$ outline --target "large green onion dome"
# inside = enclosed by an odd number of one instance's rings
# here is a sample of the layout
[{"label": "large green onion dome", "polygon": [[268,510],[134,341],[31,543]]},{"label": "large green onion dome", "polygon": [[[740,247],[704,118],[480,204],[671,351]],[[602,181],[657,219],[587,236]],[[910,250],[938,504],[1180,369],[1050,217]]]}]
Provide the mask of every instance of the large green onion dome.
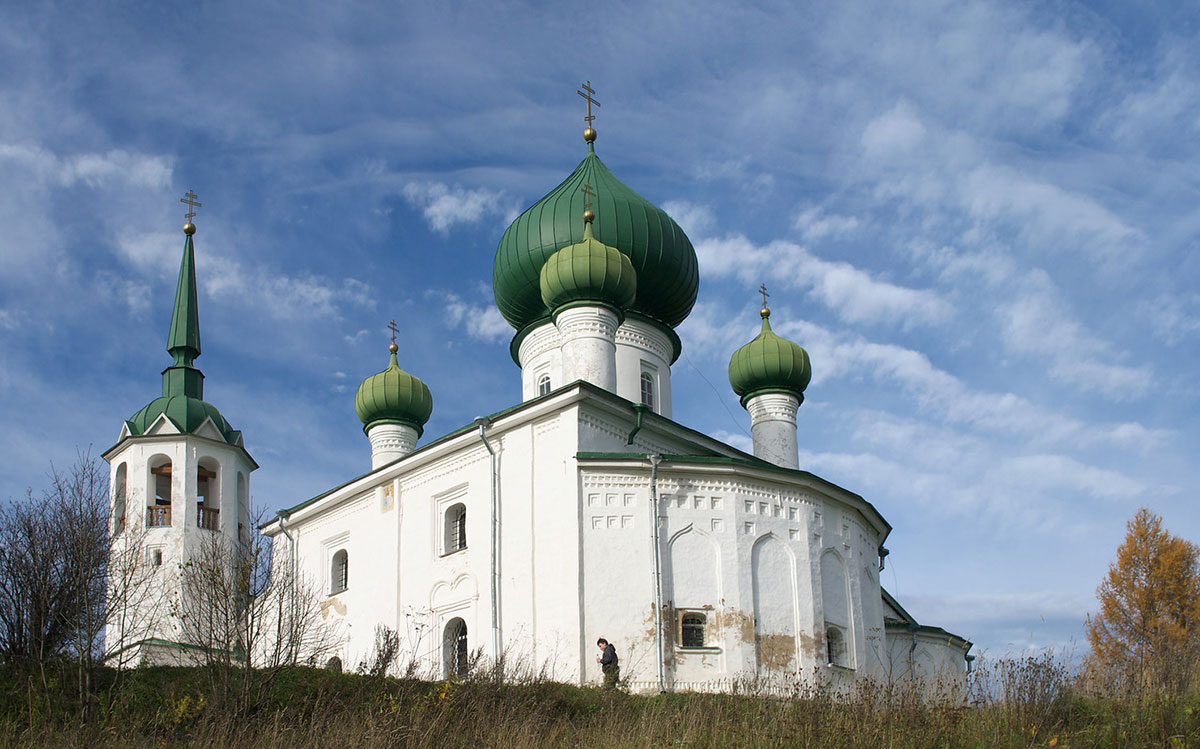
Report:
[{"label": "large green onion dome", "polygon": [[364,432],[381,423],[390,423],[406,425],[415,429],[419,437],[423,432],[423,427],[432,413],[433,401],[429,388],[419,379],[400,368],[397,359],[398,346],[394,343],[390,345],[390,361],[386,369],[364,380],[358,389],[355,401],[355,410],[364,427]]},{"label": "large green onion dome", "polygon": [[761,310],[762,326],[759,335],[736,351],[731,358],[728,371],[729,380],[733,390],[740,396],[743,407],[755,395],[767,392],[786,392],[794,394],[803,402],[803,393],[812,378],[811,366],[808,354],[802,347],[773,333],[769,323],[769,310],[765,307]]},{"label": "large green onion dome", "polygon": [[541,294],[540,276],[543,265],[558,249],[584,240],[584,227],[577,221],[589,199],[583,188],[588,184],[596,209],[594,236],[602,244],[617,248],[629,258],[637,279],[636,297],[629,309],[673,328],[686,318],[695,303],[699,284],[698,263],[694,248],[682,229],[665,213],[618,180],[596,156],[593,143],[589,142],[587,156],[566,180],[514,220],[500,240],[494,262],[493,281],[496,303],[504,318],[518,330],[551,314]]},{"label": "large green onion dome", "polygon": [[540,287],[542,303],[553,313],[565,305],[577,302],[596,302],[615,308],[621,316],[636,300],[637,278],[629,258],[618,250],[595,239],[592,227],[594,215],[591,211],[585,211],[583,240],[556,251],[545,263],[540,270]]}]

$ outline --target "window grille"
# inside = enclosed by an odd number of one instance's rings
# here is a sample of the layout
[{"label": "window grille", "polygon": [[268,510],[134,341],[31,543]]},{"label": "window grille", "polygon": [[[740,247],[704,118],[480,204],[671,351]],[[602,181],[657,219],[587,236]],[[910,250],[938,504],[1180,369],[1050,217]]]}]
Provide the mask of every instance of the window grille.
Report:
[{"label": "window grille", "polygon": [[445,515],[445,544],[444,553],[449,554],[467,548],[467,541],[466,510],[465,505],[459,503],[449,508]]},{"label": "window grille", "polygon": [[705,630],[706,618],[704,614],[690,613],[683,616],[681,627],[681,647],[686,648],[705,648]]},{"label": "window grille", "polygon": [[826,624],[826,633],[827,663],[831,665],[845,666],[845,648],[844,637],[842,633],[837,627]]},{"label": "window grille", "polygon": [[342,592],[348,588],[348,554],[344,548],[335,553],[332,562],[330,595]]}]

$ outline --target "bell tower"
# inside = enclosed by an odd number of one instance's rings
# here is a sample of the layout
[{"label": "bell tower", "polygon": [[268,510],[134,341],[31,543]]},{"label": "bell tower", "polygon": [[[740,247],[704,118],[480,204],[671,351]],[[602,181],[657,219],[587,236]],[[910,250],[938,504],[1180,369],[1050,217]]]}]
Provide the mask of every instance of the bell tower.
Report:
[{"label": "bell tower", "polygon": [[110,465],[111,517],[117,555],[145,566],[149,570],[139,591],[118,590],[119,581],[110,574],[110,596],[128,596],[127,606],[118,605],[106,628],[106,651],[117,666],[133,666],[143,662],[154,664],[187,662],[188,645],[170,611],[179,606],[182,591],[178,574],[191,557],[215,539],[228,550],[243,550],[250,535],[249,476],[258,466],[245,448],[241,432],[232,428],[217,408],[203,399],[204,374],[193,364],[201,353],[194,249],[196,194],[191,191],[180,201],[188,205],[185,239],[167,343],[172,362],[162,373],[162,394],[123,422],[116,444],[102,455]]}]

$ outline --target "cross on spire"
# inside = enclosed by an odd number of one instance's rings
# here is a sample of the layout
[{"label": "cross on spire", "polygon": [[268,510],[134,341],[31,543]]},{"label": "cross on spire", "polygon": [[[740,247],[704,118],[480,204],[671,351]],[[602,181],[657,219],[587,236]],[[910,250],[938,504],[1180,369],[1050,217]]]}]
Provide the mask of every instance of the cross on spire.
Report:
[{"label": "cross on spire", "polygon": [[590,87],[590,80],[582,84],[582,90],[577,90],[577,94],[584,98],[587,102],[587,116],[584,118],[590,129],[595,118],[592,112],[592,106],[600,107],[600,103],[593,98],[595,90]]},{"label": "cross on spire", "polygon": [[197,201],[197,196],[193,190],[189,189],[184,198],[180,198],[180,202],[188,205],[189,210],[185,215],[185,217],[189,223],[197,215],[194,210],[195,207],[202,207],[201,203]]},{"label": "cross on spire", "polygon": [[592,197],[594,197],[596,193],[590,184],[585,182],[582,188],[579,188],[581,192],[585,193],[586,199],[585,206],[585,210],[590,210],[592,206]]},{"label": "cross on spire", "polygon": [[394,319],[389,322],[387,327],[391,332],[391,343],[394,344],[396,343],[396,335],[398,331],[398,328]]},{"label": "cross on spire", "polygon": [[759,293],[763,296],[763,307],[765,308],[767,305],[767,298],[770,296],[766,289],[765,284],[760,285]]}]

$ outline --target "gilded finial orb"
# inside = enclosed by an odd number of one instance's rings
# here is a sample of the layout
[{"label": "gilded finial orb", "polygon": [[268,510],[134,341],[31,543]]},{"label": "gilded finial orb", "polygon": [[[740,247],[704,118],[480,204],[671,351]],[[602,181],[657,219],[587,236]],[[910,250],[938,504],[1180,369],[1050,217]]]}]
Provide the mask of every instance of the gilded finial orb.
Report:
[{"label": "gilded finial orb", "polygon": [[389,351],[393,354],[397,353],[399,349],[398,345],[394,342],[388,345]]},{"label": "gilded finial orb", "polygon": [[590,209],[586,209],[583,214],[583,218],[586,223],[590,223],[594,221],[595,213]]},{"label": "gilded finial orb", "polygon": [[769,318],[770,314],[770,310],[765,306],[760,309],[760,317],[764,319]]},{"label": "gilded finial orb", "polygon": [[583,137],[586,142],[591,143],[595,142],[597,135],[596,130],[591,127],[587,127],[583,132]]},{"label": "gilded finial orb", "polygon": [[189,221],[183,225],[183,230],[185,234],[190,236],[195,234],[196,228],[194,224]]}]

